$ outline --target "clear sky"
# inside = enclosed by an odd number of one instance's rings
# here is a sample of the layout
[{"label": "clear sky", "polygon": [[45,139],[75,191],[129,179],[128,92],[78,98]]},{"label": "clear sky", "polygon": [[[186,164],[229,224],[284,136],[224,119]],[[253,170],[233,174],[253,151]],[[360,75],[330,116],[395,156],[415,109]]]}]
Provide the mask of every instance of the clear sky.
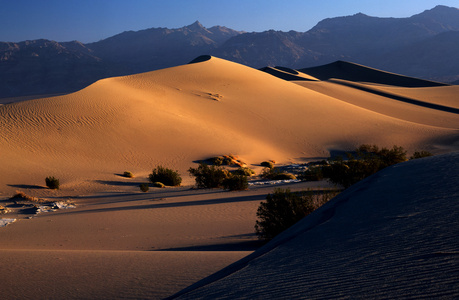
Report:
[{"label": "clear sky", "polygon": [[221,25],[237,30],[261,32],[270,29],[286,31],[292,30],[304,32],[310,29],[322,19],[340,16],[352,15],[359,12],[372,16],[383,17],[408,17],[439,5],[444,5],[459,8],[459,0],[0,0],[0,41],[15,42],[43,38],[61,42],[65,41],[78,40],[85,43],[97,41],[128,30],[138,30],[156,27],[178,28],[191,24],[198,20],[206,27]]}]

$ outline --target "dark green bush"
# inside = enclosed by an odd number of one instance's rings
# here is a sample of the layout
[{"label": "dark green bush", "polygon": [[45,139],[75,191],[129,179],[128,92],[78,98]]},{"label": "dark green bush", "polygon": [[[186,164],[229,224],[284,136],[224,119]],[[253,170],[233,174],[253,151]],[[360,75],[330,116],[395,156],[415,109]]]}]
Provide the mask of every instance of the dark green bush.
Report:
[{"label": "dark green bush", "polygon": [[230,175],[228,171],[219,166],[213,166],[215,165],[210,166],[204,163],[200,163],[197,168],[191,168],[188,170],[191,176],[195,177],[196,186],[199,188],[218,188],[223,187],[223,181],[229,177]]},{"label": "dark green bush", "polygon": [[415,159],[423,158],[426,157],[433,156],[433,154],[427,151],[417,151],[413,153],[413,154],[410,158],[410,160]]},{"label": "dark green bush", "polygon": [[260,175],[263,179],[274,180],[285,180],[296,179],[296,176],[290,173],[284,172],[277,168],[271,168],[267,167],[262,170],[262,171]]},{"label": "dark green bush", "polygon": [[375,145],[361,145],[353,154],[349,153],[347,155],[349,160],[346,161],[339,157],[328,166],[324,166],[322,169],[324,177],[329,179],[332,183],[341,185],[346,188],[375,173],[387,167],[407,160],[406,155],[406,151],[401,147],[395,146],[391,149],[383,148],[379,149],[379,147]]},{"label": "dark green bush", "polygon": [[160,166],[156,167],[149,176],[149,180],[153,183],[156,182],[160,182],[167,186],[180,186],[182,179],[179,174],[178,171],[174,171],[170,169]]},{"label": "dark green bush", "polygon": [[311,167],[303,173],[302,178],[300,179],[307,181],[319,181],[323,180],[324,177],[322,169],[322,166],[317,166],[315,167]]},{"label": "dark green bush", "polygon": [[266,202],[261,202],[257,212],[258,221],[257,219],[255,226],[256,233],[260,239],[270,240],[327,202],[338,193],[335,191],[312,191],[292,192],[288,189],[276,189],[273,194],[268,194],[266,198]]},{"label": "dark green bush", "polygon": [[140,184],[139,187],[142,192],[148,192],[149,190],[149,185],[146,183],[142,184]]},{"label": "dark green bush", "polygon": [[129,171],[125,171],[123,174],[123,176],[129,178],[133,178],[134,177],[133,173]]},{"label": "dark green bush", "polygon": [[263,161],[260,165],[264,167],[270,168],[270,169],[274,168],[274,163],[270,161]]},{"label": "dark green bush", "polygon": [[45,179],[46,186],[51,189],[59,189],[60,186],[59,179],[58,179],[54,177],[50,176]]},{"label": "dark green bush", "polygon": [[228,189],[233,191],[236,190],[247,190],[248,188],[248,177],[245,175],[230,175],[228,178],[224,179],[222,184],[224,189]]},{"label": "dark green bush", "polygon": [[251,169],[247,167],[241,167],[231,173],[235,174],[233,175],[238,175],[251,176],[255,174],[255,172]]}]

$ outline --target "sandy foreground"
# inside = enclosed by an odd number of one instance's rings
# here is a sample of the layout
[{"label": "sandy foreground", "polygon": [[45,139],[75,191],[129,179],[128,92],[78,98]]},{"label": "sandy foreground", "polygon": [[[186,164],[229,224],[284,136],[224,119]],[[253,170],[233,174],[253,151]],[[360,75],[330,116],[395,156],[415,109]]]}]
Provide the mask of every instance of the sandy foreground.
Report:
[{"label": "sandy foreground", "polygon": [[[277,70],[267,73],[213,57],[206,57],[195,63],[137,75],[105,79],[73,94],[0,105],[0,205],[12,204],[9,199],[18,190],[35,197],[72,204],[77,207],[32,215],[13,213],[0,215],[0,225],[6,224],[9,218],[17,221],[0,228],[0,242],[2,299],[63,299],[164,298],[248,255],[258,247],[254,229],[257,206],[274,187],[253,187],[248,191],[192,190],[193,178],[188,176],[187,170],[201,160],[218,155],[234,154],[259,173],[261,161],[273,159],[280,164],[299,163],[327,158],[333,152],[351,150],[364,142],[388,147],[399,145],[410,151],[427,150],[437,154],[459,151],[458,88],[451,86],[409,88],[380,83],[358,82],[333,79],[322,81],[307,75],[281,79]],[[159,164],[180,171],[184,187],[140,192],[138,185],[147,182],[148,173]],[[47,175],[60,178],[61,189],[53,192],[43,186]],[[293,189],[316,187],[317,182],[288,185]],[[124,171],[132,171],[136,177],[130,180],[121,176]]]},{"label": "sandy foreground", "polygon": [[458,219],[459,197],[458,178],[459,152],[430,158],[411,161],[387,168],[351,187],[244,259],[177,294],[177,299],[393,299],[457,299],[459,295],[459,227]]}]

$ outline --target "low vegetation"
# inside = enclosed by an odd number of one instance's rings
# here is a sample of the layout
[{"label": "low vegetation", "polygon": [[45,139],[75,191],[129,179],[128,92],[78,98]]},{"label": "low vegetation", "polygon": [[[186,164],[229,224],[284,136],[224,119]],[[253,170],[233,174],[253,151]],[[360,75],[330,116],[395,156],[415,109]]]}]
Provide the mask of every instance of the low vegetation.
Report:
[{"label": "low vegetation", "polygon": [[274,168],[265,167],[267,168],[264,168],[260,175],[263,179],[274,180],[293,180],[297,179],[295,175],[281,170],[278,168],[272,167]]},{"label": "low vegetation", "polygon": [[51,189],[59,189],[60,186],[59,179],[58,179],[54,177],[50,176],[45,179],[46,186]]},{"label": "low vegetation", "polygon": [[48,202],[48,200],[30,196],[30,195],[25,194],[25,193],[20,191],[16,191],[16,193],[9,199],[16,201],[21,201],[32,202],[41,203]]},{"label": "low vegetation", "polygon": [[243,168],[241,167],[233,172],[227,170],[220,166],[214,165],[209,165],[205,163],[201,162],[197,168],[191,168],[188,170],[191,176],[195,177],[196,186],[199,188],[222,188],[232,190],[243,190],[248,189],[248,174],[252,174],[254,172],[247,168]]},{"label": "low vegetation", "polygon": [[274,162],[272,161],[264,161],[260,163],[261,166],[272,169],[273,167],[274,169]]},{"label": "low vegetation", "polygon": [[226,189],[233,191],[238,190],[247,190],[248,188],[248,176],[244,175],[238,175],[230,174],[230,176],[223,181],[223,188]]},{"label": "low vegetation", "polygon": [[156,182],[160,182],[167,186],[180,186],[182,179],[178,172],[171,169],[166,168],[162,166],[159,166],[154,169],[153,170],[149,177],[150,182],[154,183]]},{"label": "low vegetation", "polygon": [[422,158],[427,157],[433,156],[433,154],[427,151],[418,151],[414,152],[412,156],[411,155],[410,160]]},{"label": "low vegetation", "polygon": [[222,165],[229,166],[235,166],[244,167],[246,164],[237,157],[238,156],[232,155],[221,155],[223,156],[218,156],[208,159],[208,162],[213,165],[218,166],[224,166]]},{"label": "low vegetation", "polygon": [[153,187],[160,188],[164,188],[166,187],[163,183],[159,182],[154,182],[153,185]]},{"label": "low vegetation", "polygon": [[328,179],[333,183],[338,184],[346,188],[387,167],[407,160],[406,151],[401,147],[395,146],[391,149],[383,148],[379,149],[379,147],[375,145],[362,145],[353,152],[355,153],[347,153],[347,161],[340,157],[339,157],[326,166],[322,167],[323,176]]},{"label": "low vegetation", "polygon": [[255,175],[255,171],[247,167],[239,167],[239,168],[232,172],[232,174],[237,175],[243,175],[249,177]]},{"label": "low vegetation", "polygon": [[230,175],[229,171],[225,170],[221,166],[211,165],[201,162],[197,168],[191,168],[187,171],[191,174],[189,175],[195,177],[196,186],[199,188],[223,188],[223,181],[228,178]]},{"label": "low vegetation", "polygon": [[129,171],[125,171],[123,174],[123,176],[129,178],[133,178],[134,176],[134,174],[133,173]]},{"label": "low vegetation", "polygon": [[146,193],[147,192],[149,191],[149,184],[145,183],[141,184],[140,183],[139,187],[141,191]]},{"label": "low vegetation", "polygon": [[256,233],[260,239],[269,240],[273,238],[324,204],[337,195],[337,191],[326,190],[322,191],[310,191],[292,192],[288,189],[276,189],[273,194],[268,194],[265,202],[261,202],[257,212],[258,221],[257,219],[255,226]]}]

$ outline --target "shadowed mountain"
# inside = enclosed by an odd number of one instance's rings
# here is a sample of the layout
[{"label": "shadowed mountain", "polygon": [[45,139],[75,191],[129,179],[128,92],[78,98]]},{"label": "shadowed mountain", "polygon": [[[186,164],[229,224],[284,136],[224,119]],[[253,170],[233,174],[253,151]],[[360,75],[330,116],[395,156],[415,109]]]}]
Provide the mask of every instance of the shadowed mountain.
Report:
[{"label": "shadowed mountain", "polygon": [[361,13],[350,16],[325,19],[307,32],[295,32],[270,31],[246,33],[219,26],[206,28],[198,22],[178,29],[154,28],[138,31],[128,31],[94,43],[84,44],[76,41],[61,43],[45,40],[27,41],[19,43],[0,43],[0,98],[29,95],[73,92],[103,78],[137,73],[181,65],[202,54],[208,54],[256,68],[279,65],[294,69],[318,66],[340,60],[350,61],[380,69],[430,80],[453,82],[459,78],[459,69],[455,63],[458,52],[459,10],[451,7],[439,6],[408,18],[381,18],[368,16]]}]

